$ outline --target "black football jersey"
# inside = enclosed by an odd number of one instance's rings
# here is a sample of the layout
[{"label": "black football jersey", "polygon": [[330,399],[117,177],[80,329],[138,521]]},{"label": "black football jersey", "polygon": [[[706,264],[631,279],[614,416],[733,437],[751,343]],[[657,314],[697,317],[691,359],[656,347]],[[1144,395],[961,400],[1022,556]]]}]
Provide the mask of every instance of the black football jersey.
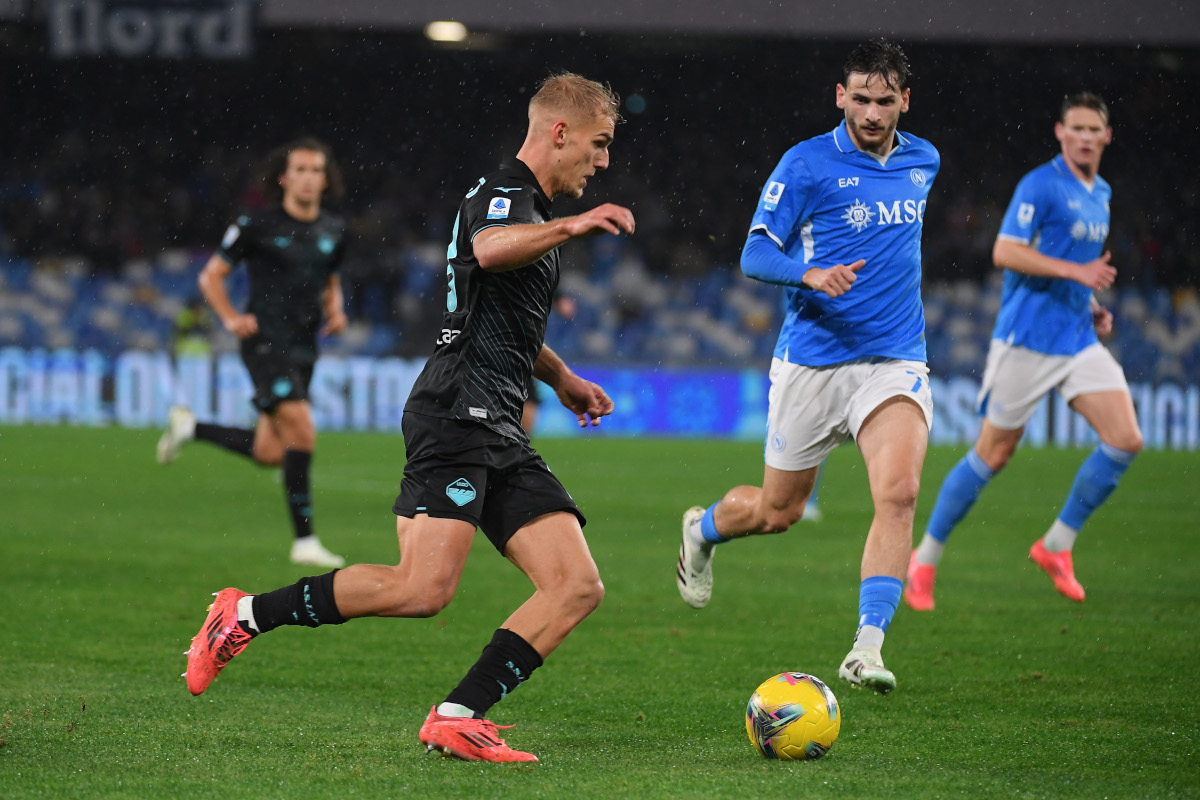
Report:
[{"label": "black football jersey", "polygon": [[322,211],[312,223],[296,220],[279,205],[263,212],[241,215],[226,231],[217,254],[232,264],[244,262],[248,270],[250,293],[246,313],[256,315],[260,337],[271,344],[271,349],[299,361],[314,361],[316,357],[316,339],[322,317],[322,294],[332,273],[336,272],[342,260],[345,247],[345,227],[342,218]]},{"label": "black football jersey", "polygon": [[527,165],[515,158],[479,180],[461,202],[447,253],[447,292],[441,328],[436,335],[435,350],[414,385],[405,410],[433,416],[476,421],[509,438],[528,441],[521,424],[521,413],[536,358],[542,348],[554,293],[559,281],[559,255],[557,247],[531,264],[503,272],[489,272],[478,265],[471,244],[478,232],[493,226],[544,223],[551,219],[550,202]]}]

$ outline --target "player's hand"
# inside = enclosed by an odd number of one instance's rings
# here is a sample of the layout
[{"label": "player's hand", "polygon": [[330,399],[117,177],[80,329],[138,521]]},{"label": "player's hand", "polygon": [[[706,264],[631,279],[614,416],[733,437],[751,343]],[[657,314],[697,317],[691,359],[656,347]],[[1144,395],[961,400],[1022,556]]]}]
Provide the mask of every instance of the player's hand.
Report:
[{"label": "player's hand", "polygon": [[1082,265],[1075,280],[1094,291],[1104,290],[1112,286],[1117,274],[1116,268],[1110,265],[1111,251],[1106,251],[1101,257]]},{"label": "player's hand", "polygon": [[345,329],[348,323],[347,315],[342,311],[338,310],[328,316],[326,321],[319,332],[322,337],[339,333]]},{"label": "player's hand", "polygon": [[580,427],[585,429],[588,425],[599,426],[602,417],[611,413],[614,406],[613,402],[599,385],[584,379],[573,373],[561,381],[555,389],[557,396],[564,407],[576,414]]},{"label": "player's hand", "polygon": [[816,267],[810,269],[802,276],[802,284],[814,290],[823,292],[831,298],[835,298],[848,292],[857,278],[856,274],[866,263],[864,259],[860,259],[848,265],[836,265],[828,269]]},{"label": "player's hand", "polygon": [[1107,336],[1112,332],[1113,326],[1113,314],[1108,309],[1098,306],[1092,310],[1094,328],[1098,337],[1103,338]]},{"label": "player's hand", "polygon": [[582,214],[562,219],[563,229],[571,238],[609,233],[617,236],[622,233],[633,234],[635,227],[634,216],[629,209],[610,203],[605,203]]},{"label": "player's hand", "polygon": [[258,333],[258,326],[256,316],[252,314],[239,314],[223,320],[223,324],[226,330],[240,339],[245,339]]}]

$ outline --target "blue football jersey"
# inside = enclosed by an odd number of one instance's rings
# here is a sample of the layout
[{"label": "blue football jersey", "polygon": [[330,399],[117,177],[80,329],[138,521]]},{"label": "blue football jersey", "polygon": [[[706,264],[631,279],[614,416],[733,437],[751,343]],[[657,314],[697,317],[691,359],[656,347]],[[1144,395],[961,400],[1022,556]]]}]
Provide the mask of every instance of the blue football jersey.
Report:
[{"label": "blue football jersey", "polygon": [[[799,143],[785,153],[764,188],[750,228],[750,237],[766,235],[795,263],[795,273],[778,281],[786,285],[786,312],[774,355],[790,363],[823,367],[869,356],[926,361],[925,325],[921,295],[921,235],[928,194],[940,165],[940,155],[928,141],[897,131],[896,146],[884,160],[856,148],[843,123],[833,131]],[[850,290],[836,299],[801,285],[801,277],[810,268],[852,263],[860,259],[866,260]]]},{"label": "blue football jersey", "polygon": [[[1001,226],[999,237],[1032,247],[1044,255],[1083,264],[1101,256],[1109,232],[1111,187],[1098,175],[1090,191],[1070,170],[1060,155],[1027,173],[1017,186]],[[1006,269],[1004,276],[1002,301],[993,334],[994,339],[1050,355],[1072,355],[1097,342],[1090,305],[1091,290],[1082,284],[1066,279],[1032,276]]]}]

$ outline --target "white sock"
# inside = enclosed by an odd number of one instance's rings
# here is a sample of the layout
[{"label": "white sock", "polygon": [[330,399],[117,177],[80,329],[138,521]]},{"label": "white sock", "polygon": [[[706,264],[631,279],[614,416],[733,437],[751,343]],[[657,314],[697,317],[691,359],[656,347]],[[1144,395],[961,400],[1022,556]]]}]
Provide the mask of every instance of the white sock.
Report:
[{"label": "white sock", "polygon": [[442,716],[452,717],[467,718],[474,717],[474,711],[460,704],[444,702],[437,707],[437,713]]},{"label": "white sock", "polygon": [[237,611],[236,615],[239,622],[245,623],[246,627],[250,628],[256,634],[261,632],[256,623],[253,612],[252,603],[255,595],[247,595],[239,599],[237,606]]},{"label": "white sock", "polygon": [[936,566],[940,563],[945,546],[945,542],[941,542],[926,532],[916,551],[916,562],[920,564]]},{"label": "white sock", "polygon": [[1056,519],[1050,529],[1043,537],[1043,544],[1047,551],[1054,552],[1068,551],[1072,549],[1079,532],[1063,523],[1060,519]]},{"label": "white sock", "polygon": [[858,629],[854,643],[854,649],[865,649],[880,652],[885,636],[884,630],[872,625],[863,625]]}]

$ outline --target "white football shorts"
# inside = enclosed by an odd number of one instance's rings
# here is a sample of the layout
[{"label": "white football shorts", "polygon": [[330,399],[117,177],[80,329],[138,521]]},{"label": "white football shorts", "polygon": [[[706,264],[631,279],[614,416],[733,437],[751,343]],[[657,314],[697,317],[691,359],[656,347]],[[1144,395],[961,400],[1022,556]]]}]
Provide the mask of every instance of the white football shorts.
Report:
[{"label": "white football shorts", "polygon": [[976,409],[991,423],[1002,430],[1013,430],[1023,427],[1033,415],[1041,399],[1053,388],[1068,402],[1083,394],[1115,390],[1130,391],[1121,366],[1101,343],[1092,344],[1073,356],[1048,355],[997,340],[991,340]]},{"label": "white football shorts", "polygon": [[903,396],[912,398],[922,409],[927,425],[931,425],[933,404],[926,363],[882,358],[865,359],[824,367],[811,367],[793,364],[774,358],[771,366],[765,463],[772,468],[788,471],[799,471],[820,465],[832,450],[849,437],[857,437],[859,429],[870,413],[891,397]]}]

